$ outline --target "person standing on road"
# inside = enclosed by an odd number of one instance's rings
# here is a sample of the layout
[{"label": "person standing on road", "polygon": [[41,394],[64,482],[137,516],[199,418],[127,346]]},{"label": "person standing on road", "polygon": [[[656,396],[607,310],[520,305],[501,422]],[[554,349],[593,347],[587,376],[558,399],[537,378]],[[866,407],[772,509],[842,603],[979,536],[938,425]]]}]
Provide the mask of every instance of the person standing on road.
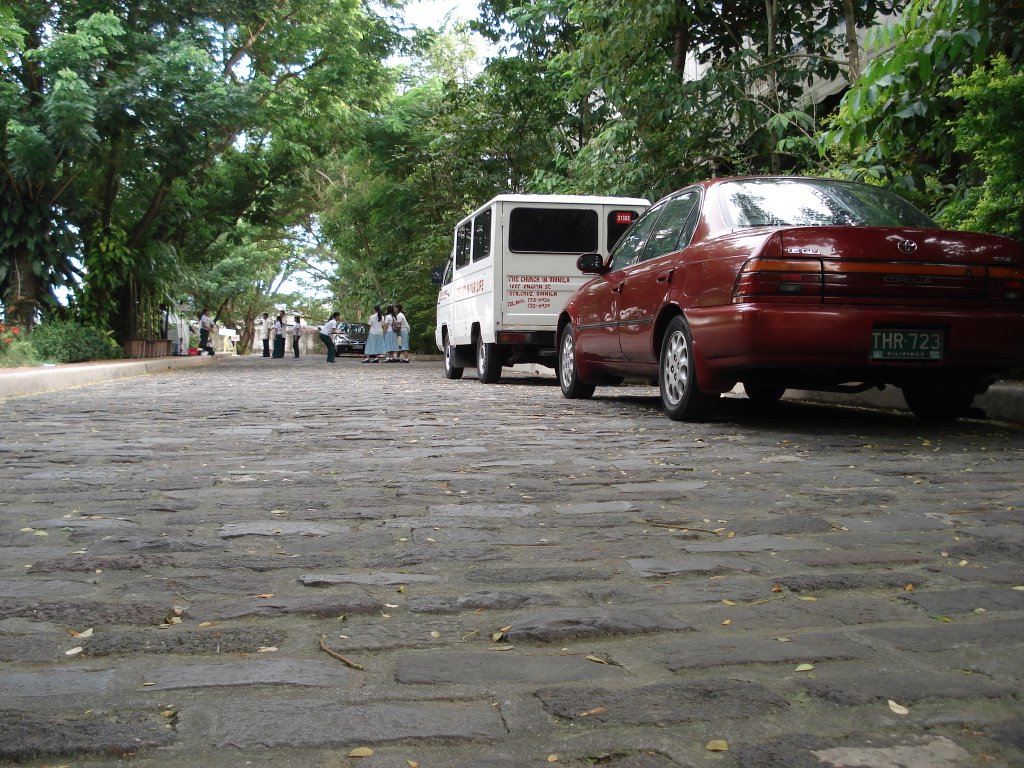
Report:
[{"label": "person standing on road", "polygon": [[333,336],[338,324],[340,317],[340,313],[334,311],[328,321],[319,327],[319,337],[325,346],[327,351],[327,363],[335,363],[336,357],[336,349]]},{"label": "person standing on road", "polygon": [[385,351],[384,340],[383,316],[379,305],[375,305],[372,313],[368,319],[369,330],[364,350],[365,358],[362,363],[379,363]]},{"label": "person standing on road", "polygon": [[395,330],[398,337],[398,358],[401,363],[410,363],[410,349],[409,345],[410,335],[410,330],[409,325],[401,304],[395,304]]},{"label": "person standing on road", "polygon": [[275,319],[273,328],[274,332],[273,358],[284,358],[285,350],[285,327],[284,312],[282,311]]},{"label": "person standing on road", "polygon": [[268,313],[263,313],[262,319],[263,345],[263,357],[269,358],[271,356],[270,347],[270,335],[272,328],[269,318]]},{"label": "person standing on road", "polygon": [[214,349],[210,338],[214,328],[214,321],[210,318],[208,308],[203,308],[200,318],[200,350],[211,355],[214,355]]},{"label": "person standing on road", "polygon": [[388,304],[383,320],[384,333],[383,335],[386,358],[384,362],[391,363],[397,362],[398,343],[394,325],[394,307]]},{"label": "person standing on road", "polygon": [[292,349],[294,354],[294,358],[299,358],[300,356],[299,344],[301,335],[301,317],[296,315],[294,318],[292,345]]}]

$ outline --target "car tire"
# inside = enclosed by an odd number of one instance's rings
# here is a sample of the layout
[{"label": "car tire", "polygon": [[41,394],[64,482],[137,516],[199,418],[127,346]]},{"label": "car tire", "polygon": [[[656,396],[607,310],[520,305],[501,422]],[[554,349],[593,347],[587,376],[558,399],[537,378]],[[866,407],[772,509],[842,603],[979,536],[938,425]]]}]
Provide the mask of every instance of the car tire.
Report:
[{"label": "car tire", "polygon": [[502,362],[499,356],[499,349],[497,344],[484,342],[481,336],[477,336],[476,343],[476,355],[478,380],[482,383],[492,384],[499,381],[501,374]]},{"label": "car tire", "polygon": [[904,400],[911,412],[918,418],[925,421],[950,421],[955,420],[967,414],[973,404],[975,393],[969,390],[959,390],[945,391],[916,387],[902,387]]},{"label": "car tire", "polygon": [[697,386],[692,334],[683,316],[677,316],[668,323],[662,343],[659,361],[659,385],[662,403],[666,415],[673,420],[699,421],[708,417],[713,411],[719,398],[718,394],[710,394],[700,391]]},{"label": "car tire", "polygon": [[559,337],[557,363],[557,374],[563,396],[568,399],[588,399],[592,397],[596,386],[581,382],[576,364],[574,331],[571,323],[567,323],[563,328]]},{"label": "car tire", "polygon": [[454,356],[456,351],[454,347],[450,342],[446,333],[444,339],[444,374],[446,379],[453,380],[457,380],[463,378],[464,369],[454,365]]},{"label": "car tire", "polygon": [[779,401],[783,396],[787,388],[781,385],[756,383],[752,382],[743,382],[744,391],[748,400],[759,406],[766,406],[771,405]]}]

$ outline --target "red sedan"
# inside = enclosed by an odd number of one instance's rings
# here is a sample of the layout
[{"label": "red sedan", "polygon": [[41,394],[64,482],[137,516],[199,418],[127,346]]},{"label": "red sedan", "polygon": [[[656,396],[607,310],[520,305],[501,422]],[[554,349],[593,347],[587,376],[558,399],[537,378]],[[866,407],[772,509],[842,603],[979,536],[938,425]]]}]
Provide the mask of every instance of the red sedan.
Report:
[{"label": "red sedan", "polygon": [[854,392],[889,385],[901,388],[909,408],[922,419],[947,419],[961,417],[1002,371],[1024,365],[1024,254],[1016,241],[990,235],[944,230],[902,198],[877,187],[846,181],[791,177],[750,177],[707,181],[677,191],[655,204],[631,226],[605,260],[598,254],[583,254],[576,263],[581,272],[597,275],[574,294],[559,317],[557,372],[566,398],[591,398],[597,386],[620,383],[625,378],[657,379],[666,415],[675,420],[698,420],[710,415],[719,396],[741,382],[752,401],[774,402],[789,388]]}]

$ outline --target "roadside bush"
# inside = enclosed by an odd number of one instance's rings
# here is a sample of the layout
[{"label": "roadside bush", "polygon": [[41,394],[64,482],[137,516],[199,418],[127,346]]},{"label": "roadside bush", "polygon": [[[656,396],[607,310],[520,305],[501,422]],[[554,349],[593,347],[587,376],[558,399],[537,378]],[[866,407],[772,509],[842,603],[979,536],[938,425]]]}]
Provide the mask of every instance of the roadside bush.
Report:
[{"label": "roadside bush", "polygon": [[109,332],[63,320],[50,320],[34,329],[27,337],[29,343],[35,350],[39,358],[45,361],[66,363],[99,360],[119,359],[124,356],[122,351]]}]

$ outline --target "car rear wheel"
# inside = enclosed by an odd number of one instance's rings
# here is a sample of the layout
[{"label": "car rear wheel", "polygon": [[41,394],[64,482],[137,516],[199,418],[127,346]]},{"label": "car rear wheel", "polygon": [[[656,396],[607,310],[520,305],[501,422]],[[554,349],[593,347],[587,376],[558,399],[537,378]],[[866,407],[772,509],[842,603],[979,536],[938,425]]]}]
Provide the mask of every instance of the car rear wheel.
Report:
[{"label": "car rear wheel", "polygon": [[702,392],[697,387],[692,335],[684,318],[678,315],[669,322],[662,344],[659,362],[659,383],[663,407],[669,419],[678,420],[699,421],[709,416],[716,406],[719,396]]},{"label": "car rear wheel", "polygon": [[446,333],[444,340],[444,370],[445,378],[452,380],[460,379],[463,377],[464,369],[454,365],[454,360],[455,350]]},{"label": "car rear wheel", "polygon": [[498,352],[498,345],[484,342],[482,337],[478,336],[476,342],[476,353],[478,380],[483,383],[496,383],[500,378],[502,365]]},{"label": "car rear wheel", "polygon": [[575,351],[575,338],[572,323],[567,323],[562,330],[559,342],[559,353],[557,359],[557,370],[559,382],[564,397],[568,399],[588,399],[594,395],[595,386],[582,383],[579,378],[576,362]]},{"label": "car rear wheel", "polygon": [[930,421],[951,421],[966,415],[973,403],[975,395],[971,390],[963,390],[943,391],[912,387],[904,387],[902,391],[904,399],[911,412],[921,420]]}]

